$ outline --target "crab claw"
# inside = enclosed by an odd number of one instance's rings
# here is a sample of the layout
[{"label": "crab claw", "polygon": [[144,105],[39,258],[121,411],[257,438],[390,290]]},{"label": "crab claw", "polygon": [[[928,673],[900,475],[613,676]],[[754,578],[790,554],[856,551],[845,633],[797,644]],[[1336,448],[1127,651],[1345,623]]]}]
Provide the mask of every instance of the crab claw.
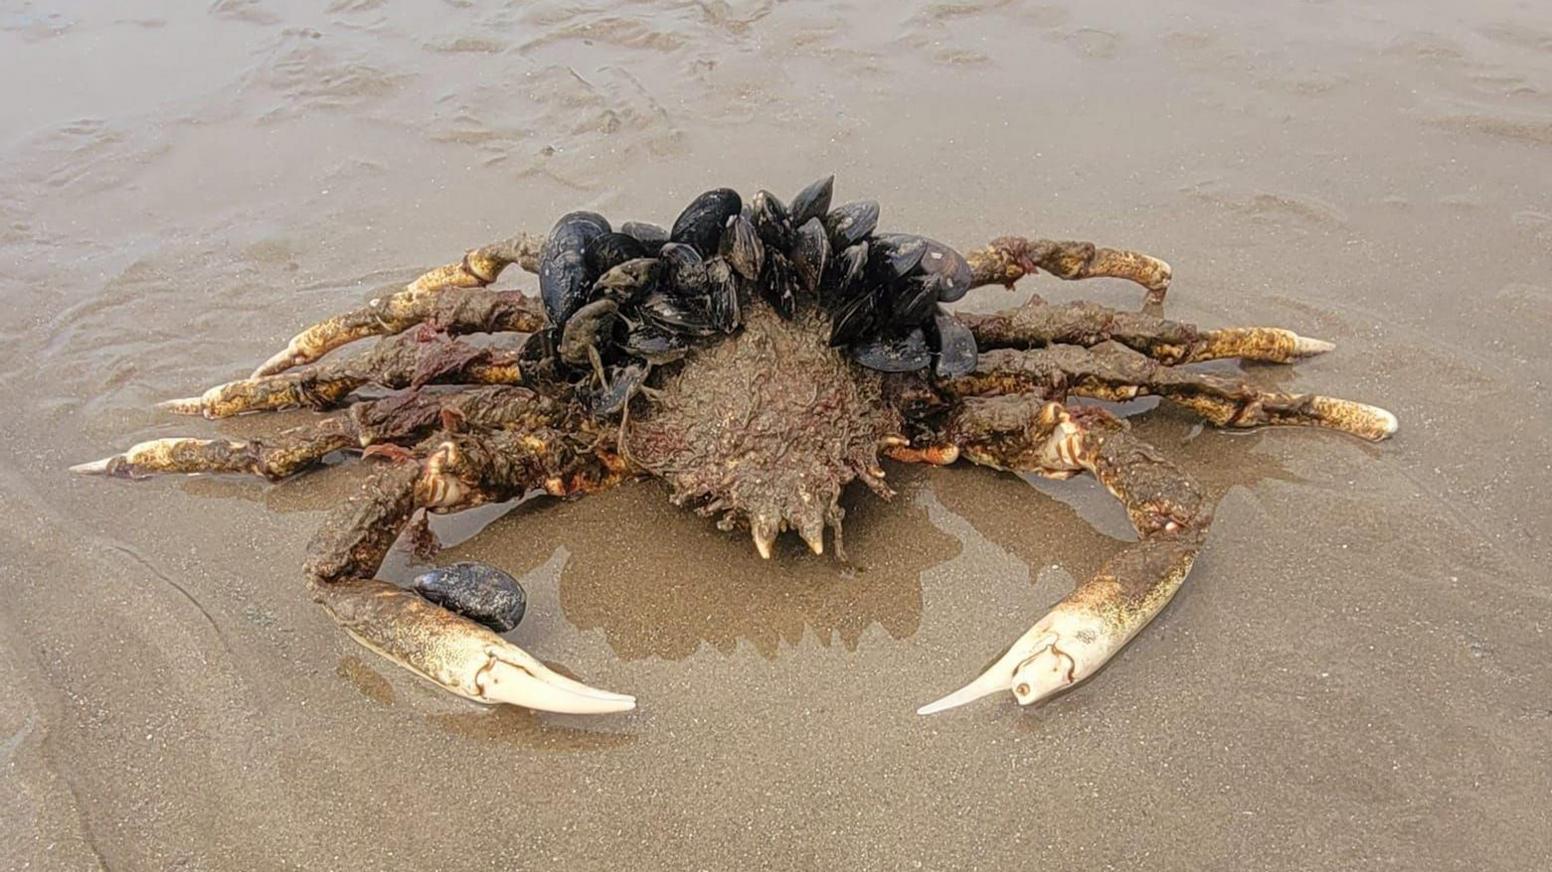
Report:
[{"label": "crab claw", "polygon": [[1020,705],[1027,705],[1047,698],[1088,678],[1131,638],[1100,617],[1077,607],[1060,604],[1015,642],[1003,656],[977,678],[962,688],[917,710],[918,715],[928,715],[954,708],[1003,690],[1012,692]]},{"label": "crab claw", "polygon": [[316,596],[340,625],[361,644],[455,694],[486,704],[509,704],[556,713],[597,714],[628,711],[635,707],[634,697],[594,688],[554,672],[529,654],[483,626],[445,610],[411,592],[379,580],[355,579],[315,585]]}]

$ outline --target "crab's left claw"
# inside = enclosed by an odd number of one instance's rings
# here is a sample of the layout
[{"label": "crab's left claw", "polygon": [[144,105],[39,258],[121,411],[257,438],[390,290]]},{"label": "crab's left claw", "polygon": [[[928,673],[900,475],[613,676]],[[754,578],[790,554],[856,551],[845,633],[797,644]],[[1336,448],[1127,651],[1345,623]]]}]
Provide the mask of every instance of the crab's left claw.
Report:
[{"label": "crab's left claw", "polygon": [[525,651],[481,625],[446,610],[392,584],[374,579],[354,579],[315,586],[315,594],[338,623],[361,644],[457,695],[486,704],[510,704],[554,713],[595,714],[623,712],[635,708],[635,697],[594,688],[554,672]]},{"label": "crab's left claw", "polygon": [[1129,638],[1110,627],[1101,618],[1061,604],[1017,640],[1002,657],[968,685],[917,710],[918,715],[928,715],[954,708],[1002,690],[1011,691],[1022,706],[1037,702],[1080,682],[1096,672]]}]

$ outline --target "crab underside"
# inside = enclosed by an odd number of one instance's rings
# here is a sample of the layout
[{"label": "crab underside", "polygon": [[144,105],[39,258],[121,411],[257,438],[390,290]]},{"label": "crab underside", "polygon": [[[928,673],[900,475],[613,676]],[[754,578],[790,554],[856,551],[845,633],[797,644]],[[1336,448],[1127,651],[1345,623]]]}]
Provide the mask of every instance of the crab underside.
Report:
[{"label": "crab underside", "polygon": [[[748,528],[761,556],[789,529],[822,553],[828,528],[841,558],[841,492],[855,479],[888,498],[880,459],[946,465],[960,461],[1062,479],[1088,471],[1122,502],[1139,537],[1065,597],[973,683],[918,710],[927,715],[1003,689],[1028,705],[1090,677],[1165,606],[1188,573],[1212,518],[1207,499],[1190,478],[1101,408],[1067,404],[1076,396],[1119,401],[1152,394],[1179,404],[1221,427],[1320,426],[1379,441],[1396,431],[1396,419],[1382,409],[1336,398],[1269,391],[1181,366],[1222,357],[1288,363],[1332,347],[1277,328],[1202,329],[1158,315],[1171,269],[1154,257],[1087,244],[1006,236],[965,254],[959,279],[914,265],[888,276],[890,292],[868,306],[921,309],[904,323],[870,313],[869,334],[854,325],[856,299],[825,299],[845,283],[846,254],[869,242],[898,260],[907,243],[866,233],[828,209],[828,180],[817,212],[813,185],[787,206],[756,196],[754,213],[714,215],[728,230],[701,240],[675,226],[674,238],[709,255],[705,274],[730,310],[708,305],[706,321],[668,330],[661,313],[680,316],[656,271],[695,260],[642,230],[659,259],[613,274],[609,264],[581,266],[598,233],[562,223],[546,238],[524,235],[490,245],[303,332],[252,376],[164,406],[212,418],[301,405],[322,413],[306,425],[260,440],[160,438],[74,470],[127,477],[166,473],[246,473],[276,479],[300,473],[336,451],[361,449],[374,467],[359,494],[333,511],[309,547],[305,570],[313,595],[355,640],[454,693],[483,703],[508,703],[557,712],[600,713],[631,709],[635,698],[589,687],[553,671],[496,632],[512,626],[479,611],[486,590],[410,591],[374,577],[390,546],[426,512],[449,512],[535,493],[571,498],[650,476],[666,481],[673,501],[718,518],[723,529]],[[1007,285],[1040,270],[1065,279],[1115,276],[1145,286],[1150,304],[1138,312],[1041,301],[989,315],[955,314],[935,305],[978,285]],[[759,214],[763,207],[791,226],[805,208],[819,217],[835,255],[804,266],[803,246],[821,241]],[[488,287],[512,263],[541,276],[541,298]],[[459,339],[469,333],[524,334],[522,348]],[[356,357],[326,356],[336,348],[375,334],[385,338]],[[556,275],[573,280],[562,306],[550,292]],[[738,248],[764,236],[764,266]],[[355,394],[368,385],[391,392],[370,400]],[[653,295],[630,283],[651,272]],[[975,342],[950,347],[959,330]]]}]

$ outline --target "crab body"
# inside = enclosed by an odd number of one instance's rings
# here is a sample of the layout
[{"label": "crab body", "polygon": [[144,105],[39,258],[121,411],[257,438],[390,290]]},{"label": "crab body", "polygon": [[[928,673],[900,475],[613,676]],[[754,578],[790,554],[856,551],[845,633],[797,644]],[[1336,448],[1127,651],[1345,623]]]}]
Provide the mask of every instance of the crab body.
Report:
[{"label": "crab body", "polygon": [[[840,495],[853,480],[888,498],[880,458],[947,466],[959,460],[1053,479],[1091,473],[1122,502],[1139,536],[1047,613],[977,680],[919,711],[934,713],[1004,689],[1028,705],[1092,676],[1166,605],[1187,576],[1212,518],[1211,506],[1196,483],[1107,412],[1070,401],[1159,395],[1223,427],[1320,426],[1379,441],[1396,431],[1395,417],[1376,407],[1321,395],[1283,393],[1191,370],[1185,364],[1222,357],[1286,363],[1333,347],[1286,330],[1261,327],[1206,330],[1156,314],[1041,301],[985,316],[944,309],[977,286],[1008,285],[1040,270],[1064,279],[1118,277],[1144,285],[1155,308],[1171,280],[1169,265],[1147,255],[1075,242],[1005,237],[963,255],[927,237],[877,232],[879,205],[867,199],[830,208],[833,177],[806,186],[788,205],[764,190],[747,201],[725,187],[698,196],[671,226],[626,221],[617,231],[595,212],[570,212],[544,238],[522,235],[477,249],[358,309],[309,326],[251,376],[163,406],[212,418],[299,405],[321,411],[312,423],[260,440],[161,438],[75,470],[133,478],[156,473],[250,473],[273,479],[297,474],[333,452],[360,448],[374,467],[356,496],[333,512],[310,545],[304,569],[314,597],[355,640],[461,697],[560,712],[603,713],[632,709],[635,698],[593,688],[551,670],[502,635],[522,616],[523,593],[506,574],[461,564],[423,576],[414,591],[374,578],[391,545],[406,531],[425,531],[423,516],[542,493],[573,498],[645,477],[665,481],[672,501],[749,531],[761,556],[771,558],[777,536],[790,530],[822,554],[828,527],[842,560]],[[539,275],[539,297],[489,287],[513,262]],[[464,333],[526,334],[520,347],[465,343]],[[369,335],[385,337],[366,354],[345,358],[329,352]],[[365,385],[391,391],[376,399],[355,398]]]}]

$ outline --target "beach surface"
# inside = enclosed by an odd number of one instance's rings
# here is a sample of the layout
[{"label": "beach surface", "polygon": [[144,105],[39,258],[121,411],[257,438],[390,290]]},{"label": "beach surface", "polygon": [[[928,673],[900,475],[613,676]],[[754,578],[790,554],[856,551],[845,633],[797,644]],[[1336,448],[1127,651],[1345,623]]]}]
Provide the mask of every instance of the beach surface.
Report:
[{"label": "beach surface", "polygon": [[[0,689],[0,867],[19,870],[768,869],[1537,870],[1552,865],[1552,7],[1544,2],[922,2],[299,2],[0,3]],[[1346,396],[1394,410],[1402,430],[1382,445],[1310,429],[1223,433],[1153,401],[1124,406],[1137,431],[1201,480],[1220,502],[1205,552],[1173,604],[1095,679],[1029,711],[1004,694],[928,719],[913,710],[963,683],[1132,536],[1121,509],[1091,480],[1034,483],[980,469],[887,468],[896,500],[849,492],[846,543],[857,573],[785,536],[771,562],[644,482],[576,502],[533,501],[438,521],[449,560],[487,560],[523,579],[531,612],[513,640],[568,674],[640,697],[638,711],[595,719],[488,709],[454,698],[356,645],[306,596],[300,564],[308,538],[365,472],[355,457],[281,484],[211,477],[132,482],[70,476],[66,468],[156,436],[260,436],[307,419],[304,411],[214,422],[157,412],[154,403],[246,375],[305,323],[358,304],[381,286],[577,208],[667,224],[695,193],[716,186],[789,194],[833,171],[839,200],[878,198],[885,228],[926,233],[964,250],[1013,232],[1149,251],[1175,266],[1166,313],[1206,326],[1273,324],[1337,343],[1337,351],[1292,368],[1219,362],[1206,368],[1275,388]],[[1136,286],[1038,277],[972,294],[961,306],[987,312],[1040,295],[1138,307]],[[396,551],[384,575],[407,582],[418,564]],[[537,287],[514,269],[502,287]]]}]

